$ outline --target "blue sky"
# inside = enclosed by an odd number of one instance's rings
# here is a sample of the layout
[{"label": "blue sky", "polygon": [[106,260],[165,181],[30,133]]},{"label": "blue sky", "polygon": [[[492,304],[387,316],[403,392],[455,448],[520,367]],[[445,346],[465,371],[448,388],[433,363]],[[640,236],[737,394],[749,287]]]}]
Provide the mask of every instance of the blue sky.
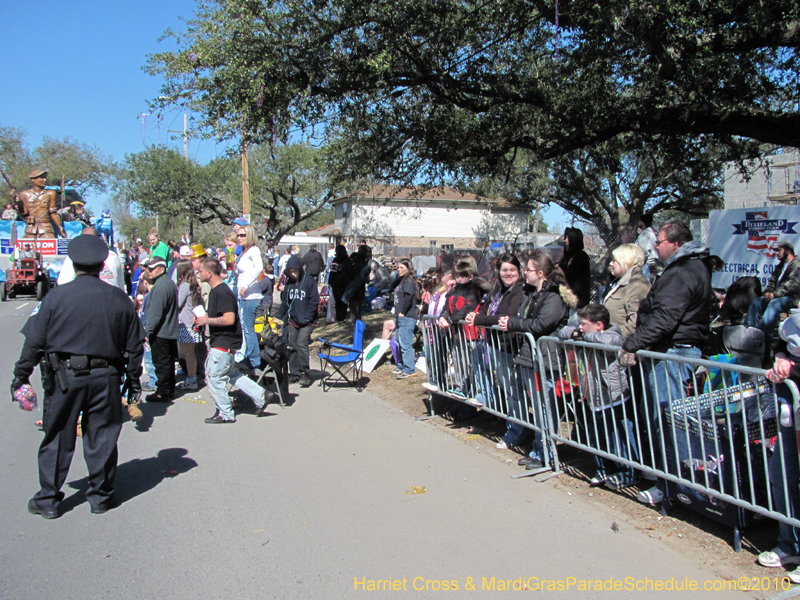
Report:
[{"label": "blue sky", "polygon": [[[194,0],[137,0],[132,2],[79,0],[66,1],[31,0],[27,2],[6,2],[3,7],[0,43],[0,124],[25,129],[27,145],[33,149],[46,136],[57,138],[67,137],[96,147],[104,154],[118,160],[153,143],[164,143],[183,151],[183,142],[166,130],[183,130],[183,114],[176,112],[166,115],[160,125],[155,115],[146,116],[144,124],[139,114],[148,111],[146,102],[159,94],[160,79],[146,74],[142,69],[148,54],[173,49],[172,40],[157,41],[168,27],[180,31],[184,28],[180,18],[191,19],[195,6]],[[203,163],[225,152],[226,147],[211,140],[189,140],[189,154]],[[567,218],[559,208],[549,208],[542,214],[548,223]],[[97,213],[104,208],[105,196],[86,197],[92,211]]]},{"label": "blue sky", "polygon": [[[172,48],[171,39],[160,43],[158,39],[167,28],[183,29],[179,17],[191,18],[195,5],[193,0],[138,0],[131,2],[78,0],[64,1],[6,2],[2,12],[3,33],[0,37],[0,72],[2,79],[0,98],[0,124],[25,129],[28,147],[36,147],[44,136],[60,138],[66,137],[95,146],[104,154],[121,161],[125,154],[139,152],[148,144],[166,142],[183,151],[182,140],[171,141],[166,129],[183,130],[183,113],[171,113],[159,124],[154,115],[148,116],[143,126],[139,114],[147,111],[147,101],[158,95],[160,80],[141,71],[147,55]],[[200,161],[205,161],[226,150],[212,141],[190,140],[189,153]],[[103,197],[89,197],[88,201],[93,210],[102,209]]]}]

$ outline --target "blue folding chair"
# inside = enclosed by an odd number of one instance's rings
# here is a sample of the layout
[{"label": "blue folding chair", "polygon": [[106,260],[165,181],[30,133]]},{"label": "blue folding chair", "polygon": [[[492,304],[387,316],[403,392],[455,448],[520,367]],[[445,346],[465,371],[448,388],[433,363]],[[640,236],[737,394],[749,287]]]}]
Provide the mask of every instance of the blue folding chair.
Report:
[{"label": "blue folding chair", "polygon": [[[363,337],[365,326],[363,321],[357,320],[355,324],[353,342],[350,346],[327,341],[323,339],[318,340],[323,345],[319,353],[321,369],[324,374],[320,384],[325,392],[335,383],[346,383],[355,388],[359,393],[365,388],[360,382],[363,374]],[[342,350],[347,354],[330,355],[331,349]],[[334,372],[328,373],[327,368],[330,364]]]}]

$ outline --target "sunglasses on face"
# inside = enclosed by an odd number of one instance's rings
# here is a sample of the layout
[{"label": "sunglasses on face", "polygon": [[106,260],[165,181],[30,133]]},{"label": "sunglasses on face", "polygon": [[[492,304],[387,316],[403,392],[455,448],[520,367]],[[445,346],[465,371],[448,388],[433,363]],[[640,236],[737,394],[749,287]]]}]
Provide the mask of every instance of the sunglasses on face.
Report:
[{"label": "sunglasses on face", "polygon": [[237,234],[237,238],[242,238],[246,237],[246,234],[242,233],[238,233],[240,234]]}]

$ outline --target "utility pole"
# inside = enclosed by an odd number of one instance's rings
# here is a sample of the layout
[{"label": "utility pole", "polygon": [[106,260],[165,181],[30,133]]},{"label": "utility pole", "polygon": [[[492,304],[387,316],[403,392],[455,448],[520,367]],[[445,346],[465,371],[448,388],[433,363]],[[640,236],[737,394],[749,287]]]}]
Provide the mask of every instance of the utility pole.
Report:
[{"label": "utility pole", "polygon": [[247,142],[244,139],[244,133],[243,136],[243,147],[241,156],[242,164],[242,185],[243,207],[243,217],[250,223],[250,186],[249,177],[248,154]]},{"label": "utility pole", "polygon": [[[184,153],[185,159],[188,163],[189,159],[188,148],[188,113],[184,113],[184,122],[183,131],[177,130],[168,130],[168,132],[178,133],[182,133],[184,144]],[[189,221],[189,234],[190,240],[194,241],[193,228],[193,220],[190,213],[187,217]],[[158,225],[158,215],[156,219]]]}]

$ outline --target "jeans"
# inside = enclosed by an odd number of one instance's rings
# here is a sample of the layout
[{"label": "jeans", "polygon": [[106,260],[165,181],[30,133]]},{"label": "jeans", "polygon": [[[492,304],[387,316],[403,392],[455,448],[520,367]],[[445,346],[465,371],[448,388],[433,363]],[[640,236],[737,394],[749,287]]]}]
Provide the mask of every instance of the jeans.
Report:
[{"label": "jeans", "polygon": [[[588,425],[588,434],[590,445],[595,448],[634,461],[640,460],[632,421],[623,412],[623,404],[592,412],[592,420]],[[627,484],[634,484],[638,478],[636,469],[596,455],[594,457],[598,474],[608,475],[615,472],[621,476],[623,482]]]},{"label": "jeans", "polygon": [[781,296],[768,301],[762,297],[754,299],[749,308],[745,323],[746,325],[757,327],[763,331],[766,335],[773,335],[774,330],[778,323],[782,312],[787,312],[795,306],[792,297],[786,296]]},{"label": "jeans", "polygon": [[258,340],[258,337],[254,330],[256,313],[261,301],[260,299],[255,299],[249,300],[239,299],[239,309],[242,328],[245,344],[243,361],[250,364],[252,368],[256,369],[260,368],[261,363]]},{"label": "jeans", "polygon": [[155,369],[152,358],[152,353],[150,349],[148,344],[145,350],[144,349],[143,360],[144,371],[148,378],[146,385],[153,387],[157,386],[157,379]]},{"label": "jeans", "polygon": [[310,338],[314,328],[311,324],[299,328],[287,323],[283,328],[287,333],[287,342],[290,350],[289,365],[289,371],[290,375],[295,375],[306,374],[310,372],[309,359],[309,346]]},{"label": "jeans", "polygon": [[[686,397],[688,389],[693,379],[693,368],[691,364],[662,360],[645,359],[643,367],[648,385],[647,402],[647,413],[649,417],[653,439],[651,440],[653,449],[652,466],[667,471],[666,460],[661,451],[661,441],[662,437],[666,450],[672,446],[672,438],[669,432],[662,432],[661,427],[662,412],[672,399]],[[694,358],[701,358],[701,349],[694,347],[686,348],[669,348],[665,354]]]},{"label": "jeans", "polygon": [[501,394],[505,393],[510,403],[510,392],[516,384],[517,373],[513,363],[513,356],[492,345],[488,342],[479,342],[473,351],[473,360],[475,388],[475,399],[493,410],[500,410]]},{"label": "jeans", "polygon": [[496,396],[495,392],[496,382],[493,373],[494,366],[497,364],[497,351],[490,345],[488,341],[478,341],[472,352],[472,361],[474,380],[474,398],[482,404],[491,408],[496,408]]},{"label": "jeans", "polygon": [[[773,499],[774,510],[797,518],[800,514],[800,491],[797,486],[800,476],[795,430],[794,424],[788,427],[780,426],[780,439],[783,449],[782,456],[785,469],[781,467],[781,454],[776,447],[769,461],[769,476]],[[797,528],[779,521],[778,549],[790,556],[800,555],[800,532]],[[777,386],[777,396],[792,405],[792,397],[785,383]]]},{"label": "jeans", "polygon": [[205,366],[207,384],[220,416],[227,420],[233,420],[235,416],[227,390],[227,386],[229,382],[250,397],[258,409],[264,404],[264,389],[237,369],[232,368],[235,355],[212,347],[209,351]]},{"label": "jeans", "polygon": [[397,367],[406,374],[413,374],[415,370],[414,352],[413,348],[414,330],[416,322],[415,319],[407,317],[396,317],[396,337],[400,352],[400,361]]},{"label": "jeans", "polygon": [[[538,417],[534,403],[540,401],[540,394],[536,389],[537,381],[535,369],[523,367],[511,368],[509,374],[506,390],[508,394],[508,416],[527,422],[532,422],[546,429],[546,415],[542,423],[537,423]],[[508,447],[513,447],[521,444],[528,429],[522,425],[508,420],[507,425],[507,431],[503,438]],[[535,432],[533,447],[530,457],[541,459],[543,447],[541,432]],[[528,403],[528,391],[532,391],[533,396]],[[533,416],[529,415],[528,410],[529,406],[533,408]],[[552,384],[548,381],[548,390],[552,389]]]}]

